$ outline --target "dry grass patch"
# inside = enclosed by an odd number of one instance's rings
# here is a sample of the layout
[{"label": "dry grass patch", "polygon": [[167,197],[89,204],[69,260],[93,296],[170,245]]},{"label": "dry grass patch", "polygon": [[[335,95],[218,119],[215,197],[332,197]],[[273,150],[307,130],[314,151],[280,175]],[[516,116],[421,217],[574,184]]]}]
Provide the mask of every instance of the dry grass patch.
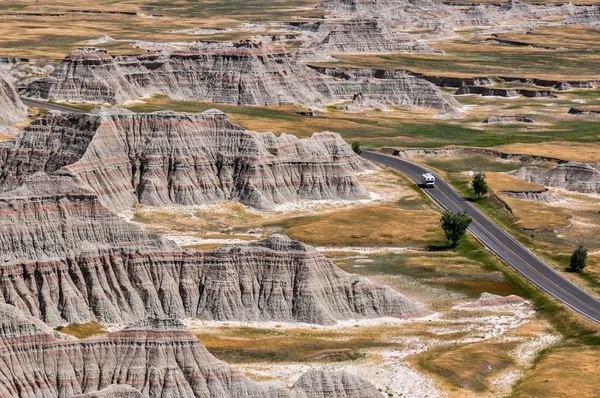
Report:
[{"label": "dry grass patch", "polygon": [[528,154],[538,156],[546,156],[571,161],[600,162],[600,152],[597,145],[593,144],[574,143],[564,142],[543,142],[545,143],[527,144],[523,144],[519,143],[500,146],[492,149],[511,154]]},{"label": "dry grass patch", "polygon": [[420,368],[436,376],[452,390],[461,389],[459,394],[466,394],[470,391],[475,392],[484,392],[489,390],[491,377],[515,364],[513,360],[508,353],[518,345],[514,342],[487,342],[474,343],[458,346],[435,348],[416,356],[413,360]]},{"label": "dry grass patch", "polygon": [[108,334],[108,331],[104,329],[103,325],[96,322],[93,321],[85,323],[72,323],[66,326],[61,327],[57,327],[56,330],[61,332],[75,337],[81,339]]},{"label": "dry grass patch", "polygon": [[512,397],[569,397],[573,396],[582,397],[597,397],[600,390],[600,347],[581,346],[566,347],[553,350],[541,357],[532,370],[528,372],[513,391]]},{"label": "dry grass patch", "polygon": [[443,239],[439,224],[439,213],[433,210],[405,210],[395,205],[377,204],[379,205],[359,206],[351,209],[334,212],[318,216],[297,217],[279,223],[284,229],[284,233],[290,237],[311,245],[326,246],[403,246],[424,247],[432,242],[439,241]]},{"label": "dry grass patch", "polygon": [[[170,31],[200,27],[235,27],[244,22],[259,22],[288,20],[294,15],[321,15],[322,11],[309,8],[317,2],[313,0],[281,1],[247,0],[243,2],[219,1],[200,1],[178,0],[166,1],[154,0],[108,1],[85,3],[75,0],[51,1],[9,1],[0,2],[0,13],[22,13],[18,16],[3,16],[0,26],[0,34],[3,39],[0,45],[0,56],[39,57],[60,59],[73,49],[83,45],[86,41],[106,34],[116,39],[164,42],[169,41],[194,41],[199,37],[183,34],[165,33]],[[161,15],[155,18],[132,15],[68,13],[60,16],[50,15],[64,13],[70,9],[81,9],[107,11],[129,11]],[[109,48],[112,53],[129,53],[134,52],[127,43],[121,42],[100,44]],[[240,39],[254,34],[251,32],[241,34],[236,38]],[[26,15],[33,13],[46,15]],[[233,37],[222,37],[227,40]]]},{"label": "dry grass patch", "polygon": [[495,192],[505,191],[526,192],[542,192],[546,189],[543,185],[532,183],[517,177],[501,173],[489,172],[486,175],[486,180],[490,189]]},{"label": "dry grass patch", "polygon": [[377,328],[360,328],[348,331],[328,331],[304,329],[264,329],[248,327],[221,327],[213,330],[199,332],[195,334],[211,353],[220,359],[233,363],[258,362],[326,362],[362,359],[370,349],[385,347],[391,345],[382,336],[382,332]]},{"label": "dry grass patch", "polygon": [[16,133],[0,133],[0,141],[5,141],[10,139],[16,136],[18,134]]},{"label": "dry grass patch", "polygon": [[144,224],[147,229],[154,232],[184,232],[192,234],[231,234],[236,227],[248,227],[260,224],[264,217],[261,213],[236,202],[227,202],[219,204],[196,208],[175,208],[171,209],[143,208],[136,209],[132,221]]},{"label": "dry grass patch", "polygon": [[516,224],[526,230],[554,230],[563,228],[569,225],[569,214],[561,207],[548,205],[538,202],[530,200],[510,198],[502,196],[502,200],[508,204],[512,210],[512,214],[517,218]]},{"label": "dry grass patch", "polygon": [[565,26],[558,29],[551,27],[542,27],[531,30],[525,33],[502,33],[497,36],[502,39],[527,43],[534,45],[540,45],[552,47],[566,47],[571,48],[600,50],[600,29],[596,29],[583,26]]},{"label": "dry grass patch", "polygon": [[390,69],[405,69],[440,76],[466,77],[485,76],[505,76],[528,77],[534,78],[591,80],[596,79],[600,71],[600,54],[592,52],[584,52],[577,50],[549,50],[527,47],[504,45],[482,41],[470,41],[457,40],[434,44],[431,46],[445,51],[447,56],[424,54],[362,55],[335,55],[341,61],[332,63],[317,63],[325,66],[329,65],[347,67],[376,67]]}]

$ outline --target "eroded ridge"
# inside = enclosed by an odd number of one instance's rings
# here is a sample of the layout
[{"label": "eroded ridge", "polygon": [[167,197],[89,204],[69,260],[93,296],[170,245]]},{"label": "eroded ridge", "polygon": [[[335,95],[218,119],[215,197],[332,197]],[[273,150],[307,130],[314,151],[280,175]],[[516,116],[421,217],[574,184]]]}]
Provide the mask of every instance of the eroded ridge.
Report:
[{"label": "eroded ridge", "polygon": [[77,340],[53,331],[38,320],[9,305],[0,304],[0,361],[2,369],[0,376],[0,395],[5,396],[16,396],[33,398],[82,395],[86,397],[157,397],[166,396],[189,397],[260,397],[264,398],[349,397],[377,397],[379,393],[373,385],[355,376],[342,372],[308,372],[289,390],[274,385],[254,383],[240,372],[212,356],[196,337],[186,330],[178,320],[161,318],[148,318],[141,320],[122,330],[103,336]]},{"label": "eroded ridge", "polygon": [[27,117],[27,107],[22,103],[14,86],[3,73],[0,73],[0,129],[4,126],[9,126],[16,123],[21,122]]},{"label": "eroded ridge", "polygon": [[106,323],[121,323],[150,316],[180,318],[196,317],[211,320],[274,320],[329,324],[344,319],[390,316],[403,318],[427,315],[429,311],[411,302],[390,288],[376,285],[365,278],[347,274],[313,248],[281,235],[274,235],[263,241],[241,245],[229,245],[206,252],[180,249],[175,244],[121,219],[102,206],[94,195],[82,188],[68,184],[68,177],[45,177],[38,174],[18,189],[0,196],[0,252],[3,263],[0,268],[1,292],[0,301],[11,305],[52,325],[97,320]]},{"label": "eroded ridge", "polygon": [[[460,107],[457,101],[428,82],[413,76],[406,76],[388,80],[367,79],[337,80],[320,73],[302,63],[298,54],[288,53],[281,47],[246,41],[216,49],[200,47],[192,47],[187,50],[153,52],[142,55],[112,56],[104,49],[87,47],[79,49],[67,56],[51,75],[31,83],[27,89],[27,95],[37,98],[82,102],[121,104],[129,100],[157,94],[164,94],[176,99],[205,101],[216,103],[246,106],[265,106],[298,105],[315,107],[352,99],[358,93],[388,105],[406,107],[426,106],[447,113],[457,113]],[[422,102],[420,97],[435,97],[431,102]]]},{"label": "eroded ridge", "polygon": [[337,133],[316,133],[308,139],[298,139],[293,135],[249,132],[231,123],[224,113],[212,109],[198,115],[164,112],[137,114],[121,109],[99,109],[91,114],[81,115],[52,112],[35,121],[18,137],[0,145],[0,192],[15,189],[28,177],[38,172],[73,176],[78,183],[96,193],[101,203],[111,209],[127,209],[136,203],[155,206],[175,205],[193,205],[234,200],[259,209],[268,210],[279,204],[301,199],[334,199],[355,200],[368,198],[368,194],[357,181],[355,175],[376,168],[371,163],[356,155]]}]

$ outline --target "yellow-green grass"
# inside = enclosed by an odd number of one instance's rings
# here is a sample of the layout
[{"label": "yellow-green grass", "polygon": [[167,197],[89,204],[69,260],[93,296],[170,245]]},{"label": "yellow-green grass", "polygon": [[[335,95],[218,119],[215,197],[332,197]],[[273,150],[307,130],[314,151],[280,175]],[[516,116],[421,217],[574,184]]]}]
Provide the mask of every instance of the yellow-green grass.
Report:
[{"label": "yellow-green grass", "polygon": [[587,398],[597,397],[600,390],[600,380],[597,376],[600,371],[600,347],[596,346],[572,345],[568,345],[549,351],[540,357],[532,370],[527,373],[518,384],[510,397],[526,398],[543,397],[575,397]]},{"label": "yellow-green grass", "polygon": [[474,40],[470,41],[462,40],[433,44],[433,48],[445,50],[446,56],[423,54],[361,55],[337,55],[339,62],[323,63],[315,63],[322,66],[363,67],[372,67],[388,69],[404,69],[436,76],[467,77],[492,76],[523,77],[553,79],[568,79],[573,80],[596,79],[600,72],[600,52],[573,50],[550,50],[535,48],[506,45],[497,43]]},{"label": "yellow-green grass", "polygon": [[[88,40],[104,35],[109,35],[116,39],[151,41],[189,41],[198,40],[197,36],[183,34],[165,33],[176,30],[204,27],[234,27],[243,22],[261,22],[289,20],[293,15],[316,16],[321,15],[323,11],[310,8],[317,2],[313,0],[283,1],[248,0],[243,2],[219,1],[189,1],[185,0],[163,1],[142,0],[124,1],[103,1],[85,5],[78,1],[73,0],[34,2],[13,1],[9,0],[0,4],[0,14],[22,13],[18,16],[3,16],[0,32],[3,38],[0,48],[0,56],[37,57],[61,59],[70,51],[82,45]],[[111,11],[130,11],[165,15],[155,18],[131,15],[67,13],[63,16],[51,16],[50,14],[63,13],[70,9],[81,9]],[[129,53],[137,51],[130,48],[126,42],[99,44],[108,48],[114,53]],[[234,36],[221,37],[221,39],[240,39],[252,34],[248,33]],[[26,15],[34,13],[44,14],[42,16]]]},{"label": "yellow-green grass", "polygon": [[396,205],[390,204],[360,206],[350,209],[333,212],[322,215],[299,217],[281,221],[274,224],[283,228],[283,232],[290,237],[311,245],[322,246],[398,246],[423,247],[443,239],[442,231],[439,226],[439,213],[433,210],[406,210]]},{"label": "yellow-green grass", "polygon": [[[531,249],[551,266],[578,285],[596,295],[600,295],[600,274],[593,267],[578,274],[566,272],[569,262],[569,258],[574,249],[581,243],[591,251],[600,251],[600,242],[597,238],[600,233],[600,206],[590,198],[582,195],[586,200],[571,197],[573,194],[561,193],[561,195],[580,201],[579,207],[562,206],[550,206],[532,201],[515,199],[509,200],[513,213],[509,212],[505,205],[491,195],[476,201],[476,205],[494,219],[525,245]],[[457,189],[465,196],[474,201],[474,195],[468,186],[469,178],[449,174],[448,178]],[[567,225],[562,225],[565,218],[569,219]]]},{"label": "yellow-green grass", "polygon": [[71,335],[79,339],[83,339],[96,336],[104,335],[108,333],[104,328],[105,327],[101,324],[93,321],[85,323],[72,323],[66,326],[56,328],[59,332]]},{"label": "yellow-green grass", "polygon": [[252,210],[236,202],[226,202],[214,208],[199,209],[191,212],[170,211],[156,208],[144,209],[139,208],[134,211],[133,221],[144,224],[150,230],[156,232],[184,232],[192,234],[202,232],[212,234],[226,234],[231,233],[231,229],[238,227],[246,227],[259,226],[263,219],[261,213]]},{"label": "yellow-green grass", "polygon": [[574,25],[572,26],[565,26],[558,29],[555,27],[542,27],[533,29],[525,33],[504,33],[498,34],[498,38],[524,43],[528,43],[534,45],[538,45],[554,47],[565,47],[583,50],[592,50],[596,51],[600,50],[600,29],[596,29],[588,27]]},{"label": "yellow-green grass", "polygon": [[421,368],[435,375],[449,386],[449,390],[458,389],[466,394],[470,391],[482,393],[489,390],[491,377],[515,364],[514,360],[508,353],[518,345],[514,342],[493,342],[485,341],[457,346],[444,347],[431,349],[413,359]]},{"label": "yellow-green grass", "polygon": [[[128,106],[134,112],[149,112],[163,109],[195,113],[212,108],[217,108],[227,113],[233,122],[252,131],[288,132],[304,138],[317,131],[336,131],[349,141],[359,141],[367,147],[395,146],[414,147],[437,147],[449,145],[475,146],[486,147],[513,144],[567,141],[571,142],[594,143],[600,139],[597,133],[597,122],[568,115],[569,108],[574,105],[571,99],[584,98],[588,102],[600,102],[600,97],[587,96],[599,92],[598,90],[579,90],[557,99],[499,98],[485,98],[473,96],[458,97],[464,105],[477,105],[460,119],[431,119],[437,112],[426,109],[400,109],[387,114],[374,112],[353,114],[344,113],[331,107],[325,112],[318,112],[316,117],[304,117],[297,114],[298,107],[239,107],[190,101],[176,101],[164,96],[156,96],[142,103]],[[533,126],[514,124],[483,125],[482,121],[489,116],[504,113],[531,113],[535,120],[543,123]]]},{"label": "yellow-green grass", "polygon": [[544,143],[530,144],[518,143],[500,146],[494,149],[511,154],[527,154],[539,156],[546,156],[571,161],[596,162],[600,162],[600,151],[598,151],[597,145],[584,144],[580,143],[558,142],[542,142]]},{"label": "yellow-green grass", "polygon": [[328,331],[305,329],[266,329],[246,327],[222,327],[213,330],[194,333],[216,358],[232,363],[257,362],[293,362],[354,360],[363,358],[370,349],[387,347],[391,344],[383,336],[392,332],[389,328],[383,330],[379,328],[361,328],[339,331]]},{"label": "yellow-green grass", "polygon": [[[518,293],[497,268],[495,261],[484,248],[470,237],[461,243],[459,252],[451,250],[417,251],[407,251],[398,253],[376,254],[364,256],[325,252],[340,268],[349,273],[363,275],[385,285],[389,285],[417,300],[426,304],[428,308],[437,311],[446,311],[456,304],[456,297],[475,299],[485,292],[506,296]],[[447,293],[452,291],[453,295],[448,297]]]},{"label": "yellow-green grass", "polygon": [[[443,170],[447,172],[452,172],[483,171],[487,173],[492,172],[500,173],[516,170],[522,167],[531,166],[547,167],[549,165],[545,162],[533,161],[507,161],[493,156],[489,156],[482,154],[477,154],[471,155],[461,154],[457,156],[429,156],[418,159],[420,161],[434,168]],[[505,174],[499,174],[501,177]]]},{"label": "yellow-green grass", "polygon": [[531,192],[541,192],[545,190],[544,186],[539,184],[533,183],[520,178],[505,174],[496,172],[486,172],[485,174],[488,187],[495,192],[508,191]]},{"label": "yellow-green grass", "polygon": [[[565,0],[523,0],[522,3],[543,4],[561,4],[559,5],[565,4]],[[477,3],[481,3],[483,4],[488,3],[492,3],[496,4],[501,3],[506,3],[509,1],[503,0],[499,1],[495,0],[470,0],[461,2],[467,4]],[[594,4],[598,4],[599,0],[574,0],[570,3],[577,4],[581,4],[585,5]],[[448,0],[434,0],[440,2],[444,2]],[[460,1],[456,3],[461,3]]]},{"label": "yellow-green grass", "polygon": [[0,141],[5,141],[10,139],[16,136],[18,134],[16,133],[0,133]]},{"label": "yellow-green grass", "polygon": [[553,206],[530,200],[510,198],[500,195],[500,198],[512,209],[512,213],[516,220],[516,225],[527,231],[550,230],[559,230],[569,225],[569,216],[567,211],[557,206]]}]

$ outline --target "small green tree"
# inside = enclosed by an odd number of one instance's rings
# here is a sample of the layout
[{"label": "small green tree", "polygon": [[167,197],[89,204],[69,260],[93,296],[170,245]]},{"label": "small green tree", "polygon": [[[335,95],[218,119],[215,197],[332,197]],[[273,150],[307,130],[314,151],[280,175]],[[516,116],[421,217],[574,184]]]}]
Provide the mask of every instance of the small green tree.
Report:
[{"label": "small green tree", "polygon": [[480,172],[474,175],[472,181],[472,187],[478,198],[478,199],[488,193],[488,188],[487,184],[485,180],[485,174]]},{"label": "small green tree", "polygon": [[360,142],[356,141],[354,142],[353,142],[351,146],[353,151],[357,154],[360,155],[362,154],[362,151]]},{"label": "small green tree", "polygon": [[459,213],[455,213],[451,211],[443,211],[440,222],[448,240],[451,242],[452,247],[456,247],[461,238],[465,235],[468,228],[472,221],[472,218],[464,211]]},{"label": "small green tree", "polygon": [[569,270],[576,272],[580,272],[586,267],[587,259],[587,255],[588,253],[586,248],[581,244],[573,253],[570,259],[570,265]]}]

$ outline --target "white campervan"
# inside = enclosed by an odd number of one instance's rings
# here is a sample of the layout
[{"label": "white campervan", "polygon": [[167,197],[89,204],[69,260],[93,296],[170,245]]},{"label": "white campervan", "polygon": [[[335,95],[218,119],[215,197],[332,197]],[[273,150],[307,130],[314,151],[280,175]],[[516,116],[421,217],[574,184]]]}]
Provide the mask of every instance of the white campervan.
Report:
[{"label": "white campervan", "polygon": [[426,174],[422,174],[422,184],[426,187],[434,187],[435,185],[435,176],[431,173],[424,173]]}]

